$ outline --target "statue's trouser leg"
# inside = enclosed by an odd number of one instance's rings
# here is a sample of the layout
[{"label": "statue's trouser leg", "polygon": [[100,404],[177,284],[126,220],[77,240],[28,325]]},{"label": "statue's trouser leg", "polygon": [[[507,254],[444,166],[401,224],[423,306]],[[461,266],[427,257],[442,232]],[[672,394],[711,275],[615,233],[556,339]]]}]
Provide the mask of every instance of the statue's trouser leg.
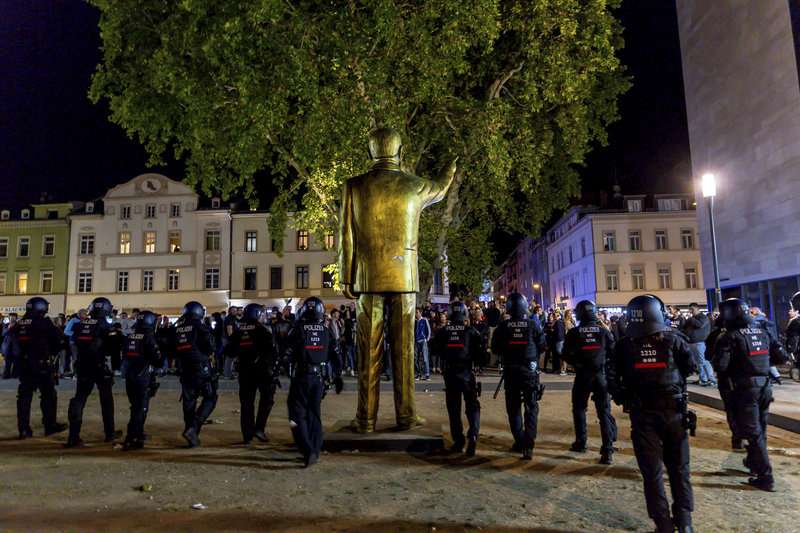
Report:
[{"label": "statue's trouser leg", "polygon": [[396,293],[386,295],[386,299],[389,310],[389,325],[388,329],[390,353],[392,360],[394,397],[397,425],[414,427],[417,417],[415,402],[414,364],[414,329],[416,297],[416,293]]},{"label": "statue's trouser leg", "polygon": [[357,332],[356,345],[357,349],[358,387],[358,402],[356,418],[356,422],[361,428],[370,430],[374,428],[378,412],[380,388],[380,380],[382,372],[384,318],[384,296],[379,294],[364,293],[359,296],[356,304]]}]

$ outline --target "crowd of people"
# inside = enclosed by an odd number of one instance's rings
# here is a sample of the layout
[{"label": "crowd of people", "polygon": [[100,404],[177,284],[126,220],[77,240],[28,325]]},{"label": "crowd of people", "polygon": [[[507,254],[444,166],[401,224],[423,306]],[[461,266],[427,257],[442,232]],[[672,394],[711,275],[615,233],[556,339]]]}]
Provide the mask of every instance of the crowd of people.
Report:
[{"label": "crowd of people", "polygon": [[[501,370],[513,451],[530,461],[537,437],[539,402],[545,391],[539,377],[542,368],[561,375],[573,370],[572,411],[576,438],[569,450],[578,454],[587,452],[586,410],[589,398],[594,401],[601,430],[600,464],[611,464],[619,431],[611,411],[611,399],[630,413],[633,448],[643,477],[648,513],[659,531],[691,531],[692,489],[689,477],[689,435],[696,427],[696,416],[688,408],[687,377],[698,373],[700,385],[717,385],[726,410],[733,449],[747,450],[743,463],[752,475],[747,484],[764,491],[775,491],[766,444],[766,422],[777,365],[790,360],[800,344],[800,317],[793,316],[786,330],[786,350],[778,338],[776,328],[759,309],[735,298],[726,300],[708,316],[692,303],[687,317],[652,295],[637,296],[628,303],[626,315],[607,317],[592,301],[580,301],[574,310],[545,312],[516,292],[503,307],[454,300],[446,311],[436,309],[428,302],[416,309],[414,327],[414,369],[417,379],[430,379],[430,372],[443,373],[453,453],[476,454],[480,423],[480,387],[475,378],[491,363]],[[106,442],[116,441],[123,433],[115,428],[112,388],[115,371],[123,376],[131,412],[126,436],[119,446],[128,451],[142,448],[148,437],[144,431],[149,402],[158,389],[157,373],[175,371],[181,375],[184,437],[191,448],[200,445],[199,432],[216,406],[218,379],[238,377],[243,442],[267,441],[266,426],[281,372],[291,377],[288,399],[289,425],[306,467],[316,463],[322,448],[321,402],[328,388],[343,391],[342,373],[356,374],[362,361],[354,355],[357,320],[354,305],[327,310],[319,298],[307,298],[297,316],[288,305],[281,312],[255,303],[208,316],[199,302],[188,302],[176,323],[145,310],[117,314],[108,299],[100,297],[71,317],[48,318],[49,302],[37,296],[28,301],[24,317],[10,319],[2,346],[11,353],[4,370],[20,378],[17,406],[19,439],[31,438],[30,414],[33,392],[40,391],[45,436],[70,429],[66,447],[80,446],[83,408],[94,387],[98,388]],[[55,378],[73,372],[78,380],[75,395],[68,404],[69,425],[57,421]],[[662,480],[666,467],[674,504],[669,507]],[[460,416],[463,399],[468,426],[466,436]],[[800,310],[799,292],[791,298],[793,313]],[[391,376],[388,354],[383,365],[388,380]]]}]

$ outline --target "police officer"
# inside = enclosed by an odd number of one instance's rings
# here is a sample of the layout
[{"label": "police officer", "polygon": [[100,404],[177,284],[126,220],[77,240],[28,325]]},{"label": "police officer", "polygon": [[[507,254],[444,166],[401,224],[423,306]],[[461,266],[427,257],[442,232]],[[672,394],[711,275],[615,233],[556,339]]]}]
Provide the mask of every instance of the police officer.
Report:
[{"label": "police officer", "polygon": [[338,343],[334,340],[332,332],[324,323],[325,308],[320,298],[312,297],[303,302],[299,317],[289,334],[287,345],[287,354],[291,358],[293,373],[288,398],[288,410],[290,425],[295,442],[303,457],[305,467],[313,465],[317,460],[321,450],[322,440],[321,402],[325,392],[324,374],[328,363],[332,364],[335,376],[333,381],[337,395],[342,391],[343,384],[340,374],[342,366]]},{"label": "police officer", "polygon": [[56,421],[57,405],[57,393],[55,387],[57,371],[51,359],[58,351],[62,342],[62,334],[50,319],[46,317],[49,307],[49,302],[40,296],[27,300],[25,313],[21,321],[17,322],[11,333],[13,345],[19,355],[17,362],[19,373],[19,382],[17,404],[19,439],[31,438],[33,434],[30,425],[31,402],[34,392],[39,389],[41,397],[42,418],[45,436],[67,430],[67,425]]},{"label": "police officer", "polygon": [[[239,395],[241,407],[241,427],[244,444],[250,443],[254,437],[263,443],[268,441],[265,431],[266,423],[274,403],[277,378],[276,374],[277,352],[273,335],[261,322],[262,308],[259,304],[251,303],[244,308],[242,324],[229,338],[227,349],[231,358],[238,358]],[[256,391],[260,394],[257,416],[254,411]]]},{"label": "police officer", "polygon": [[[506,409],[514,441],[512,451],[521,451],[525,460],[531,459],[537,433],[538,413],[538,402],[543,391],[539,384],[537,362],[546,345],[544,331],[537,321],[526,317],[528,305],[524,296],[519,293],[514,293],[509,296],[505,311],[510,315],[510,319],[501,323],[494,332],[491,345],[492,352],[498,355],[504,367]],[[521,406],[524,406],[524,420],[521,412]]]},{"label": "police officer", "polygon": [[[479,367],[488,363],[488,356],[482,336],[476,329],[468,324],[468,316],[464,303],[456,301],[451,304],[449,320],[446,326],[437,333],[433,343],[434,351],[441,356],[444,365],[443,370],[447,407],[450,423],[451,436],[454,442],[450,450],[457,453],[462,451],[466,441],[467,445],[466,455],[472,457],[475,453],[480,423],[480,404],[478,398],[478,390],[474,370],[475,366]],[[469,427],[465,441],[460,412],[463,395],[465,411]]]},{"label": "police officer", "polygon": [[[635,454],[643,479],[648,514],[655,523],[657,532],[672,532],[676,528],[682,532],[692,531],[693,492],[690,482],[689,459],[689,442],[685,422],[688,418],[685,403],[686,378],[698,370],[694,353],[683,334],[665,324],[667,313],[662,301],[651,294],[634,297],[628,304],[629,321],[626,335],[616,343],[609,370],[609,377],[613,379],[614,401],[625,405],[630,415],[632,429],[631,436]],[[667,468],[673,500],[672,517],[664,489],[663,465]]]},{"label": "police officer", "polygon": [[89,315],[73,328],[72,339],[77,349],[77,358],[75,364],[77,378],[76,395],[70,402],[68,410],[69,426],[69,436],[65,447],[74,447],[84,443],[80,438],[83,411],[88,398],[96,384],[98,390],[106,442],[110,442],[115,439],[122,436],[122,431],[116,430],[114,420],[114,406],[112,390],[114,370],[119,370],[121,361],[122,337],[118,330],[111,326],[106,320],[113,310],[112,304],[107,298],[99,297],[93,300],[90,306]]},{"label": "police officer", "polygon": [[766,446],[766,431],[769,405],[772,401],[771,381],[769,377],[769,365],[782,364],[787,359],[781,345],[767,330],[759,328],[749,311],[749,306],[740,299],[732,298],[720,303],[720,314],[724,321],[726,332],[718,338],[712,363],[718,374],[729,380],[732,387],[730,394],[731,405],[738,429],[748,443],[744,464],[755,476],[748,479],[748,484],[765,491],[774,491],[774,480]]},{"label": "police officer", "polygon": [[606,358],[611,355],[615,343],[613,333],[597,323],[597,307],[593,301],[583,300],[577,304],[575,311],[580,326],[572,328],[567,332],[562,357],[576,369],[576,375],[572,390],[573,417],[576,436],[576,440],[572,444],[570,450],[584,454],[587,450],[586,439],[587,439],[586,416],[589,395],[592,394],[600,424],[602,443],[600,463],[605,464],[612,464],[613,444],[617,437],[617,428],[615,419],[611,414],[610,403],[605,372]]},{"label": "police officer", "polygon": [[[201,445],[198,436],[203,425],[215,408],[217,400],[218,377],[209,358],[216,352],[212,332],[202,322],[206,310],[199,302],[191,301],[184,306],[182,315],[172,333],[171,348],[180,360],[181,369],[182,401],[185,428],[182,434],[191,448]],[[201,403],[197,407],[197,400],[202,397]]]},{"label": "police officer", "polygon": [[[731,433],[731,445],[733,450],[745,450],[744,442],[744,438],[737,425],[733,407],[731,400],[731,393],[733,389],[733,384],[731,380],[719,375],[717,383],[718,389]],[[715,354],[716,342],[720,336],[726,332],[724,325],[723,317],[720,315],[714,320],[714,327],[709,334],[706,340],[706,350],[709,360],[713,360]]]},{"label": "police officer", "polygon": [[137,314],[132,333],[126,339],[123,354],[124,358],[128,362],[125,377],[126,392],[130,403],[130,416],[123,450],[136,450],[142,448],[145,439],[143,427],[148,413],[150,397],[154,397],[158,387],[155,372],[162,362],[162,356],[153,331],[156,325],[157,318],[155,314],[146,310]]}]

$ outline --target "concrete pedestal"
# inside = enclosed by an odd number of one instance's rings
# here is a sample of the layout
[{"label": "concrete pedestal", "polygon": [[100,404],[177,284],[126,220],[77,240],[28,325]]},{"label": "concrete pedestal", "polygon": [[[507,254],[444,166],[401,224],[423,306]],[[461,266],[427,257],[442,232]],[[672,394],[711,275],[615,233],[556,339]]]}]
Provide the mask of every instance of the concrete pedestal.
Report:
[{"label": "concrete pedestal", "polygon": [[399,452],[414,453],[429,453],[444,449],[444,441],[441,424],[431,424],[417,427],[411,430],[401,431],[387,423],[379,423],[374,432],[365,434],[358,433],[350,429],[350,420],[339,420],[331,430],[325,432],[322,450],[334,453],[338,452],[357,451],[361,453]]}]

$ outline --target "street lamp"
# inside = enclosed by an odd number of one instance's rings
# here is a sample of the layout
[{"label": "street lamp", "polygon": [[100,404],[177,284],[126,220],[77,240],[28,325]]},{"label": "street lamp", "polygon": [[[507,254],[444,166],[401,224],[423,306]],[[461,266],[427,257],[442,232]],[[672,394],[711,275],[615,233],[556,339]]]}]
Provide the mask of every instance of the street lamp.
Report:
[{"label": "street lamp", "polygon": [[702,192],[707,204],[710,222],[711,244],[715,289],[716,302],[718,305],[721,301],[721,291],[719,277],[717,256],[715,232],[714,213],[714,198],[716,194],[715,177],[712,173],[707,173],[702,176]]},{"label": "street lamp", "polygon": [[534,283],[532,287],[535,289],[539,289],[540,291],[540,300],[539,304],[540,306],[544,306],[543,297],[543,289],[540,284],[536,283]]}]

